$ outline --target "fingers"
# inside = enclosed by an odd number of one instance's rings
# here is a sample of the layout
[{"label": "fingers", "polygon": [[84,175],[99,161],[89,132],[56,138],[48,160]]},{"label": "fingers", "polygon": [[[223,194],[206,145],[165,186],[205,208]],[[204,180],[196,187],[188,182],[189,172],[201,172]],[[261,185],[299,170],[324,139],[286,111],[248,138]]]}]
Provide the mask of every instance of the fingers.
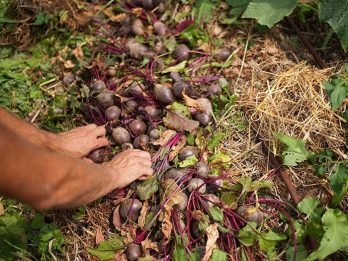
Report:
[{"label": "fingers", "polygon": [[153,169],[151,167],[147,167],[144,165],[141,170],[142,175],[139,177],[141,178],[145,176],[146,178],[153,175]]},{"label": "fingers", "polygon": [[96,142],[95,148],[97,148],[104,147],[109,145],[109,140],[107,138],[103,137],[99,138],[96,140]]},{"label": "fingers", "polygon": [[106,135],[106,130],[105,126],[100,126],[95,128],[91,130],[90,129],[90,134],[97,137],[104,136]]}]

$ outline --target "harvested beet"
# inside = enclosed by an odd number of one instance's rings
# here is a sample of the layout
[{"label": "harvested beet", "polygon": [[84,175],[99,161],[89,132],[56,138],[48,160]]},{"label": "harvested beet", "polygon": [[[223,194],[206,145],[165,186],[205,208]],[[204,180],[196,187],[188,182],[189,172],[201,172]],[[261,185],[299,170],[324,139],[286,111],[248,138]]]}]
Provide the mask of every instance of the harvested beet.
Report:
[{"label": "harvested beet", "polygon": [[163,112],[164,111],[160,108],[158,108],[154,105],[149,105],[144,108],[144,109],[148,115],[149,114],[152,117],[156,118],[160,116]]},{"label": "harvested beet", "polygon": [[188,88],[188,84],[187,84],[184,82],[180,81],[175,83],[174,84],[172,88],[172,91],[175,97],[180,98],[184,97],[183,96],[182,92]]},{"label": "harvested beet", "polygon": [[94,94],[92,93],[97,93],[101,92],[106,89],[106,86],[104,82],[99,80],[95,81],[90,87],[91,93]]},{"label": "harvested beet", "polygon": [[212,207],[219,203],[220,201],[219,197],[214,194],[207,194],[203,197],[205,197],[207,205],[211,208]]},{"label": "harvested beet", "polygon": [[134,261],[139,259],[142,255],[142,250],[141,246],[137,244],[131,243],[132,244],[128,245],[126,252],[126,256],[129,261]]},{"label": "harvested beet", "polygon": [[108,108],[107,108],[105,112],[106,117],[108,121],[116,121],[120,118],[121,112],[120,108],[116,106],[112,106]]},{"label": "harvested beet", "polygon": [[219,178],[216,178],[216,176],[213,176],[214,178],[211,183],[210,182],[208,188],[210,189],[208,190],[215,193],[216,192],[220,189],[221,186],[222,188],[223,183],[223,179]]},{"label": "harvested beet", "polygon": [[189,57],[190,53],[190,49],[184,44],[181,44],[177,46],[174,51],[174,55],[178,60],[179,61],[187,60]]},{"label": "harvested beet", "polygon": [[64,75],[63,80],[63,84],[67,86],[71,85],[74,81],[75,80],[75,76],[71,73],[68,73]]},{"label": "harvested beet", "polygon": [[206,186],[205,183],[202,179],[198,178],[192,178],[189,182],[187,188],[189,192],[193,192],[192,191],[197,189],[199,193],[204,194],[206,190]]},{"label": "harvested beet", "polygon": [[249,222],[254,222],[258,224],[259,226],[262,222],[264,217],[264,213],[257,208],[256,207],[246,206],[240,206],[236,211],[237,213]]},{"label": "harvested beet", "polygon": [[187,174],[187,170],[185,169],[181,169],[171,168],[173,169],[169,169],[164,175],[163,178],[164,180],[168,179],[172,179],[177,181],[178,182]]},{"label": "harvested beet", "polygon": [[152,129],[149,133],[150,140],[153,141],[154,141],[160,138],[160,131],[156,129]]},{"label": "harvested beet", "polygon": [[125,105],[126,105],[126,108],[128,112],[133,112],[137,109],[139,105],[138,104],[135,100],[130,100],[128,101],[127,101]]},{"label": "harvested beet", "polygon": [[146,132],[146,128],[147,128],[145,123],[143,121],[139,120],[133,120],[130,124],[129,128],[130,128],[131,133],[135,135],[136,136],[138,136],[145,133]]},{"label": "harvested beet", "polygon": [[142,0],[142,4],[145,9],[150,10],[154,8],[156,4],[155,5],[155,0]]},{"label": "harvested beet", "polygon": [[183,148],[178,155],[179,160],[182,161],[186,159],[187,157],[194,156],[197,158],[198,156],[198,151],[196,147],[192,146],[187,146]]},{"label": "harvested beet", "polygon": [[164,36],[166,33],[166,25],[163,23],[159,21],[155,22],[153,27],[154,29],[155,34],[156,34],[160,36]]},{"label": "harvested beet", "polygon": [[133,40],[129,40],[126,44],[126,48],[127,48],[131,57],[136,59],[141,58],[147,55],[148,53],[148,48],[144,45],[140,43],[138,43]]},{"label": "harvested beet", "polygon": [[132,26],[132,33],[136,35],[144,35],[144,26],[141,20],[139,19],[137,19],[133,21]]},{"label": "harvested beet", "polygon": [[89,154],[88,153],[87,158],[91,159],[92,161],[96,163],[100,163],[104,161],[105,149],[101,148],[102,149],[97,149],[93,151]]},{"label": "harvested beet", "polygon": [[133,95],[133,96],[138,94],[142,94],[145,95],[145,91],[144,93],[145,87],[140,85],[136,82],[134,82],[127,88],[126,93],[128,95]]},{"label": "harvested beet", "polygon": [[180,202],[176,205],[178,208],[178,209],[184,211],[186,209],[188,201],[188,199],[187,195],[183,192],[181,193],[176,194],[177,199],[176,197],[176,199]]},{"label": "harvested beet", "polygon": [[207,178],[209,174],[210,170],[206,163],[202,162],[198,162],[196,165],[197,173],[198,177],[201,178]]},{"label": "harvested beet", "polygon": [[149,136],[144,134],[143,134],[141,135],[140,135],[134,139],[133,143],[133,147],[136,149],[145,149],[147,146],[150,140]]},{"label": "harvested beet", "polygon": [[214,54],[216,58],[222,61],[226,61],[229,57],[231,54],[230,50],[228,48],[224,47],[217,49]]},{"label": "harvested beet", "polygon": [[117,145],[122,145],[126,143],[130,143],[131,142],[131,138],[129,133],[125,128],[121,127],[117,127],[112,130],[112,135]]},{"label": "harvested beet", "polygon": [[199,112],[195,112],[192,116],[194,120],[196,120],[201,124],[199,125],[206,126],[210,123],[212,119],[211,116],[208,115],[204,113]]},{"label": "harvested beet", "polygon": [[125,199],[121,204],[119,209],[121,218],[125,221],[128,219],[132,220],[133,222],[137,222],[140,212],[140,211],[142,207],[142,202],[137,199]]},{"label": "harvested beet", "polygon": [[113,105],[114,105],[114,93],[110,91],[106,90],[97,95],[97,99],[100,104],[105,108],[107,108]]},{"label": "harvested beet", "polygon": [[217,95],[221,94],[222,92],[221,87],[217,84],[212,84],[214,85],[210,85],[208,89],[208,93],[211,97]]},{"label": "harvested beet", "polygon": [[170,77],[173,81],[178,82],[182,81],[182,79],[179,73],[177,72],[170,72]]},{"label": "harvested beet", "polygon": [[202,236],[203,234],[204,236],[204,232],[199,229],[199,221],[197,220],[192,220],[192,222],[190,224],[190,232],[192,237],[196,239]]},{"label": "harvested beet", "polygon": [[117,74],[117,69],[114,67],[109,67],[107,70],[108,76],[113,77],[115,77]]},{"label": "harvested beet", "polygon": [[174,102],[174,98],[173,94],[169,88],[165,86],[160,84],[156,84],[154,88],[154,91],[156,99],[161,102],[165,104],[170,104]]}]

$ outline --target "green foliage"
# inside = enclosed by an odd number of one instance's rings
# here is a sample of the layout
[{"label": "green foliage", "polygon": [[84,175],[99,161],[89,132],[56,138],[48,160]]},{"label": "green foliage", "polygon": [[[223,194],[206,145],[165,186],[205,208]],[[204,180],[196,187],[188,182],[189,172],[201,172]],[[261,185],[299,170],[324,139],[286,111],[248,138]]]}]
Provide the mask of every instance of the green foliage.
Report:
[{"label": "green foliage", "polygon": [[50,21],[51,17],[47,14],[43,12],[38,12],[40,13],[37,13],[35,17],[35,21],[34,24],[37,25],[42,25],[46,24]]},{"label": "green foliage", "polygon": [[218,222],[222,222],[224,218],[224,216],[223,212],[219,207],[215,206],[214,206],[210,208],[209,207],[208,211],[214,221]]},{"label": "green foliage", "polygon": [[272,134],[287,146],[282,154],[283,158],[283,164],[289,166],[297,166],[297,164],[304,161],[313,155],[313,153],[305,149],[305,141],[303,140],[299,140],[281,133],[274,133]]},{"label": "green foliage", "polygon": [[255,181],[252,180],[251,177],[243,177],[239,179],[238,182],[242,187],[242,189],[243,193],[254,192],[261,189],[266,188],[270,188],[274,185],[272,181],[267,180]]},{"label": "green foliage", "polygon": [[329,164],[334,160],[332,159],[333,155],[332,151],[326,149],[316,154],[311,158],[311,162],[314,169],[316,175],[323,178],[328,170]]},{"label": "green foliage", "polygon": [[257,235],[256,231],[257,224],[254,222],[248,222],[248,223],[246,226],[239,230],[239,232],[237,236],[240,242],[244,245],[248,247],[254,245],[254,244],[257,239]]},{"label": "green foliage", "polygon": [[215,133],[209,141],[207,146],[208,150],[212,151],[212,150],[218,146],[223,139],[224,139],[225,135],[224,133],[218,132],[219,133]]},{"label": "green foliage", "polygon": [[319,9],[318,13],[320,21],[327,22],[331,26],[340,39],[342,47],[346,52],[348,49],[348,29],[347,31],[348,25],[348,0],[319,0]]},{"label": "green foliage", "polygon": [[322,217],[322,221],[324,229],[324,234],[320,242],[320,247],[308,256],[307,260],[309,261],[326,258],[327,256],[340,250],[347,250],[348,242],[348,222],[347,217],[344,213],[337,209],[328,209]]},{"label": "green foliage", "polygon": [[152,195],[158,191],[159,187],[159,183],[156,177],[154,176],[152,177],[147,179],[143,181],[142,182],[142,183],[137,186],[137,189],[136,193],[140,200],[144,201],[150,199]]},{"label": "green foliage", "polygon": [[259,242],[260,250],[267,254],[268,259],[271,260],[277,255],[276,251],[276,247],[278,243],[279,242],[287,239],[287,237],[285,234],[277,233],[271,230],[267,231],[269,232],[264,232],[259,235]]},{"label": "green foliage", "polygon": [[337,207],[340,203],[346,194],[348,189],[348,169],[347,167],[343,165],[339,165],[334,173],[329,177],[330,185],[334,193],[331,203],[332,207]]},{"label": "green foliage", "polygon": [[124,244],[122,238],[118,235],[114,235],[109,238],[109,239],[104,241],[100,243],[98,247],[94,249],[90,248],[87,248],[87,251],[92,255],[98,257],[101,261],[108,260],[113,260],[115,256],[116,253],[124,248]]},{"label": "green foliage", "polygon": [[290,247],[286,250],[286,261],[303,260],[305,260],[307,256],[307,251],[305,247],[302,244],[297,246],[296,256],[296,260],[295,258],[294,260],[295,250],[294,246]]},{"label": "green foliage", "polygon": [[209,260],[210,261],[226,261],[227,259],[227,253],[223,251],[222,251],[219,249],[214,249],[212,255]]},{"label": "green foliage", "polygon": [[283,1],[275,0],[252,0],[243,14],[241,18],[252,18],[257,19],[260,24],[265,26],[271,27],[275,24],[280,21],[286,16],[292,13],[292,12],[296,6],[297,0],[281,0]]},{"label": "green foliage", "polygon": [[190,156],[185,159],[178,164],[180,168],[183,168],[196,165],[198,162],[198,158],[197,160],[196,156],[192,155],[193,156]]},{"label": "green foliage", "polygon": [[321,220],[321,216],[323,212],[323,208],[321,207],[320,206],[320,201],[316,199],[309,198],[305,198],[299,203],[297,207],[299,211],[305,214],[306,214],[306,218],[307,222],[306,221],[304,232],[305,230],[305,234],[311,237],[316,238],[321,238],[323,231]]},{"label": "green foliage", "polygon": [[331,105],[333,109],[333,110],[337,110],[348,95],[348,83],[345,79],[338,77],[334,79],[333,79],[329,82],[323,82],[323,86],[324,86],[327,92],[330,99]]},{"label": "green foliage", "polygon": [[215,6],[213,2],[210,0],[198,0],[197,2],[196,0],[194,7],[193,6],[193,11],[195,15],[196,24],[202,24],[207,22],[210,20],[213,10]]}]

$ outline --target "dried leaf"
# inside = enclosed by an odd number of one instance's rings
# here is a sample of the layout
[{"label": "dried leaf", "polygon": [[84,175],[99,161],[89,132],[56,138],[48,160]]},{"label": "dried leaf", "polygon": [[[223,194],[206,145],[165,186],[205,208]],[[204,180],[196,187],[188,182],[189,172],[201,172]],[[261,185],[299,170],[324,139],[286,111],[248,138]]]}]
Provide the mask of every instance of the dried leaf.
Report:
[{"label": "dried leaf", "polygon": [[96,234],[95,241],[96,245],[98,245],[103,241],[105,240],[104,235],[103,235],[101,227],[98,226],[96,230]]},{"label": "dried leaf", "polygon": [[78,46],[72,51],[74,55],[78,60],[82,60],[84,57],[83,51],[81,47],[81,45]]},{"label": "dried leaf", "polygon": [[216,223],[209,225],[206,231],[207,237],[206,249],[205,254],[203,258],[203,261],[208,261],[211,256],[213,251],[216,247],[216,242],[219,236],[218,229],[218,224]]},{"label": "dried leaf", "polygon": [[113,224],[116,229],[117,230],[121,230],[121,220],[119,212],[120,205],[118,205],[115,209],[113,213],[113,221],[112,219]]},{"label": "dried leaf", "polygon": [[212,113],[213,111],[211,102],[206,98],[199,98],[196,100],[191,98],[184,93],[183,94],[184,100],[186,105],[195,109],[208,115],[212,115]]},{"label": "dried leaf", "polygon": [[64,62],[64,67],[68,69],[71,69],[75,67],[75,64],[70,60],[68,60]]},{"label": "dried leaf", "polygon": [[167,114],[163,119],[164,125],[169,128],[178,131],[187,131],[191,133],[195,131],[198,127],[199,126],[199,122],[197,121],[191,120],[184,116],[176,113],[174,113],[169,110],[167,110]]},{"label": "dried leaf", "polygon": [[204,213],[202,211],[198,210],[194,211],[191,212],[192,218],[194,218],[194,219],[199,221],[200,220],[204,217]]},{"label": "dried leaf", "polygon": [[160,138],[152,143],[153,145],[157,145],[162,146],[168,142],[176,133],[176,131],[170,130],[166,130],[162,132],[161,131]]},{"label": "dried leaf", "polygon": [[125,254],[120,252],[117,252],[114,258],[115,261],[127,261],[127,258]]},{"label": "dried leaf", "polygon": [[185,137],[187,136],[182,136],[178,143],[174,146],[173,146],[171,151],[169,155],[169,161],[172,161],[181,150],[185,147],[187,138]]},{"label": "dried leaf", "polygon": [[3,206],[0,200],[0,216],[4,215],[5,213],[5,211]]},{"label": "dried leaf", "polygon": [[146,200],[143,204],[143,206],[140,212],[140,214],[138,220],[138,224],[141,229],[143,229],[145,224],[146,215],[148,211],[149,207],[148,203]]},{"label": "dried leaf", "polygon": [[133,8],[131,11],[131,13],[136,15],[139,16],[143,14],[143,8],[137,7],[138,8]]},{"label": "dried leaf", "polygon": [[172,209],[170,206],[167,205],[163,207],[165,208],[165,209],[162,222],[161,229],[166,239],[170,240],[170,238],[173,227],[172,223],[170,219],[171,219],[171,215]]},{"label": "dried leaf", "polygon": [[147,249],[155,250],[153,251],[159,252],[158,246],[156,242],[151,241],[151,240],[147,238],[141,242],[142,247],[144,252],[145,252],[145,255],[149,254],[148,253]]}]

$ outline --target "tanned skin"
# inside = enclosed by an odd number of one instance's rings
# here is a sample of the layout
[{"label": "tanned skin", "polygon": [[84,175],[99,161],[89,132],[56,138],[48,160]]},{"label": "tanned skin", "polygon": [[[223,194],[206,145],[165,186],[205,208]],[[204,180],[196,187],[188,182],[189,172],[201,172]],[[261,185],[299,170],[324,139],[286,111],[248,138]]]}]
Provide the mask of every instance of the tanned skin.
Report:
[{"label": "tanned skin", "polygon": [[148,152],[137,150],[127,150],[114,157],[110,162],[100,165],[87,162],[84,157],[94,149],[108,145],[108,141],[105,136],[105,128],[92,125],[77,128],[71,131],[59,134],[48,133],[38,129],[0,108],[0,194],[9,197],[14,198],[31,205],[37,209],[60,208],[74,207],[89,203],[103,196],[117,188],[122,188],[138,179],[145,179],[153,174],[151,167],[151,159]]}]

